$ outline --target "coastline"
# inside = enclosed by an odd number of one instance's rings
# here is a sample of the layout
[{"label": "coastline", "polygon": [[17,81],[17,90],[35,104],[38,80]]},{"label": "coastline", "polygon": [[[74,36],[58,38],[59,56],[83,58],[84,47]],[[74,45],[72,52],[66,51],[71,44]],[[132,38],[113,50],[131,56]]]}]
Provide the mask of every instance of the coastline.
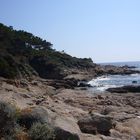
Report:
[{"label": "coastline", "polygon": [[[49,84],[52,82],[56,84],[57,82],[60,83],[60,81],[42,79],[38,78],[31,81],[23,80],[20,81],[20,85],[17,87],[15,84],[14,80],[10,80],[2,78],[0,80],[1,85],[0,94],[0,100],[11,103],[15,105],[23,112],[26,110],[30,110],[30,112],[27,116],[31,113],[34,112],[39,115],[38,113],[43,111],[45,114],[41,117],[45,117],[47,114],[47,120],[48,118],[55,128],[59,128],[62,132],[62,137],[67,137],[67,133],[76,139],[85,140],[127,140],[132,138],[139,139],[140,137],[139,129],[140,125],[140,104],[139,106],[140,98],[140,93],[110,93],[106,92],[101,94],[97,94],[93,91],[92,93],[87,90],[83,90],[82,87],[77,88],[65,87],[64,84],[60,84],[58,88]],[[81,72],[76,74],[77,76],[75,80],[90,80],[92,73],[88,74],[86,70],[86,72]],[[67,79],[71,79],[75,77],[75,73],[73,76],[69,75],[64,81]],[[98,119],[98,121],[93,119],[93,116]],[[106,127],[102,124],[106,123]],[[101,128],[99,127],[101,124]]]},{"label": "coastline", "polygon": [[[108,75],[122,75],[140,73],[139,71],[128,66],[124,66],[120,67],[111,65],[99,65],[93,62],[91,58],[76,58],[64,52],[57,51],[52,48],[52,43],[42,39],[32,34],[22,30],[17,31],[12,28],[1,23],[0,26],[1,35],[0,37],[1,41],[0,62],[0,124],[1,127],[0,132],[0,139],[5,140],[48,140],[111,140],[136,140],[140,139],[140,104],[140,93],[137,87],[124,87],[121,89],[111,89],[114,93],[105,92],[100,94],[93,90],[87,90],[92,86],[87,82],[99,76]],[[132,81],[136,83],[138,81]]]}]

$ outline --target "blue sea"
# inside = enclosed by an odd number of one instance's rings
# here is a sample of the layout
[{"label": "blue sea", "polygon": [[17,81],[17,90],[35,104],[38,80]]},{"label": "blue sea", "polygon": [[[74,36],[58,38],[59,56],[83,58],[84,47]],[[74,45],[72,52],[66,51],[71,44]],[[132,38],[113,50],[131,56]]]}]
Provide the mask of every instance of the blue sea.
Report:
[{"label": "blue sea", "polygon": [[[129,85],[140,85],[140,74],[133,74],[129,75],[104,75],[100,77],[98,77],[94,79],[93,79],[88,83],[90,84],[94,87],[91,89],[97,91],[101,92],[104,91],[109,88],[118,87]],[[108,65],[123,66],[127,65],[130,66],[135,66],[136,68],[134,69],[139,70],[140,70],[140,61],[136,61],[138,62],[124,62],[108,63],[103,63],[100,65]],[[136,83],[133,83],[133,81],[136,81]]]}]

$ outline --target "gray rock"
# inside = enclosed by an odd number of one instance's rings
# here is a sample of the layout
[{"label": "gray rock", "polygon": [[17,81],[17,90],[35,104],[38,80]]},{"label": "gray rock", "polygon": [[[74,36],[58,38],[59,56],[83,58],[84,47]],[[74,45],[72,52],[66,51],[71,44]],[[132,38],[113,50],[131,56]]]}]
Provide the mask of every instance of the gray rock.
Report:
[{"label": "gray rock", "polygon": [[56,137],[55,140],[80,140],[79,136],[77,134],[73,134],[68,131],[65,130],[60,127],[56,127],[55,130]]},{"label": "gray rock", "polygon": [[133,84],[136,84],[138,82],[136,81],[132,81]]},{"label": "gray rock", "polygon": [[125,86],[116,88],[111,88],[107,89],[108,92],[115,93],[124,93],[133,92],[131,93],[135,92],[133,93],[140,92],[140,85],[135,85],[137,86],[131,85],[127,85],[129,86]]},{"label": "gray rock", "polygon": [[113,126],[112,118],[107,116],[96,113],[92,113],[91,116],[84,118],[80,119],[78,122],[78,124],[82,132],[91,134],[95,134],[99,133],[104,135],[108,135],[110,134],[109,130],[114,127]]}]

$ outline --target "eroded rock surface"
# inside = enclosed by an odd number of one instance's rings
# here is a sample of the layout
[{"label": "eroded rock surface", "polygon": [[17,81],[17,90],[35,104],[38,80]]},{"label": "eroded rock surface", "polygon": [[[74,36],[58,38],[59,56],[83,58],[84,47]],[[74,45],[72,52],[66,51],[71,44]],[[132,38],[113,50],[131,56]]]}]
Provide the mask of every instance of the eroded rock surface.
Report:
[{"label": "eroded rock surface", "polygon": [[63,138],[68,139],[69,136],[76,139],[85,140],[117,140],[140,139],[139,123],[140,119],[140,93],[111,93],[97,94],[93,92],[95,91],[80,90],[80,88],[73,89],[69,89],[61,88],[57,89],[51,86],[47,86],[49,81],[41,79],[37,79],[33,81],[29,82],[28,80],[25,85],[21,84],[17,87],[14,81],[8,81],[5,79],[1,79],[0,84],[1,84],[0,93],[0,100],[9,102],[15,105],[21,109],[22,114],[18,124],[23,125],[29,128],[31,123],[38,122],[45,122],[49,123],[55,127],[57,134],[60,133],[62,134],[56,137],[59,138]]}]

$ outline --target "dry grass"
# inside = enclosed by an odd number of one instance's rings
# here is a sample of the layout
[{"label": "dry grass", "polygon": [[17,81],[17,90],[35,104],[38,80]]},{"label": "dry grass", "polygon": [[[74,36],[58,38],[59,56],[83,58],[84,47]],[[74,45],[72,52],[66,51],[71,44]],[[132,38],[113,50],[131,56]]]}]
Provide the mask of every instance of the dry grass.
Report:
[{"label": "dry grass", "polygon": [[31,140],[28,135],[28,134],[24,132],[21,132],[16,135],[16,140]]},{"label": "dry grass", "polygon": [[20,111],[22,112],[19,113],[23,114],[27,114],[32,112],[32,108],[26,108]]}]

